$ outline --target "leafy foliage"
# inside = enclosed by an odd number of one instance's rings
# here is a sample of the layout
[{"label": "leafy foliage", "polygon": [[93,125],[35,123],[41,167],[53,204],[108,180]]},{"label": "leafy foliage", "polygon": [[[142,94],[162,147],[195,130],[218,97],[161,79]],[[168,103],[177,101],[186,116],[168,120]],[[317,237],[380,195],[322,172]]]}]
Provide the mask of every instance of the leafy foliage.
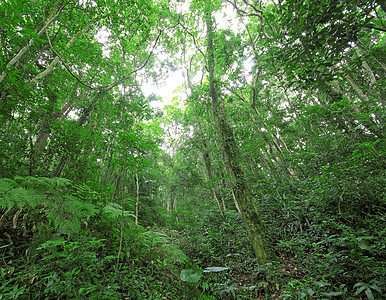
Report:
[{"label": "leafy foliage", "polygon": [[[49,222],[53,224],[56,229],[61,233],[72,234],[79,231],[81,227],[81,222],[95,216],[98,211],[96,206],[81,199],[72,194],[72,185],[69,180],[62,178],[52,178],[18,177],[14,180],[8,179],[0,179],[0,192],[1,197],[0,206],[8,211],[16,207],[20,209],[20,211],[24,209],[33,213],[39,212],[44,214]],[[80,188],[75,188],[78,192]],[[13,227],[16,227],[15,222]]]},{"label": "leafy foliage", "polygon": [[[213,1],[137,1],[89,0],[79,1],[7,0],[0,3],[0,299],[9,299],[368,299],[385,299],[385,135],[385,1],[286,0],[282,1],[219,0]],[[249,215],[260,218],[260,235],[272,256],[266,264],[257,264],[250,243],[258,235],[247,234]],[[185,84],[177,88],[163,109],[154,107],[162,99],[144,83],[153,83],[162,88],[166,75],[183,73]],[[244,190],[250,200],[247,210],[240,200]]]}]

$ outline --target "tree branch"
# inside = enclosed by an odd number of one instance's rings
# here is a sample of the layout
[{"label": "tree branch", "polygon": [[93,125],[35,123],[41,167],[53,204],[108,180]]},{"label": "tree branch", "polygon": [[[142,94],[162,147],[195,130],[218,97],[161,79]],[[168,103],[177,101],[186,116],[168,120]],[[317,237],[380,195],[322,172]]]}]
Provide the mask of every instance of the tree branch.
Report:
[{"label": "tree branch", "polygon": [[[57,51],[53,48],[50,38],[48,34],[48,31],[46,31],[46,35],[49,43],[49,45],[51,49],[57,56],[63,64],[64,66],[71,75],[72,76],[81,84],[93,90],[97,90],[99,88],[95,88],[85,83],[77,76],[73,73],[64,61]],[[105,87],[100,87],[103,88]]]},{"label": "tree branch", "polygon": [[197,44],[195,37],[183,24],[180,24],[180,25],[193,39],[194,44],[198,51],[200,52],[204,59],[205,65],[206,70],[207,68],[206,55],[204,53],[199,47]]},{"label": "tree branch", "polygon": [[150,59],[150,58],[152,55],[156,46],[157,46],[159,39],[161,36],[163,32],[163,30],[160,30],[157,37],[155,42],[150,53],[146,59],[144,61],[141,66],[133,71],[129,72],[127,76],[124,77],[120,80],[115,83],[111,84],[110,85],[106,87],[106,91],[107,91],[120,84],[124,81],[128,79],[129,79],[132,74],[137,72],[141,70],[146,66]]},{"label": "tree branch", "polygon": [[[34,38],[31,38],[26,46],[21,50],[18,53],[6,66],[6,69],[10,67],[15,64],[28,49],[32,46],[34,42]],[[37,34],[40,37],[43,33],[54,20],[58,17],[65,7],[71,0],[70,0],[61,6],[61,7],[53,17],[49,19],[43,27]],[[5,71],[4,70],[0,76],[0,82],[2,82],[6,75]]]}]

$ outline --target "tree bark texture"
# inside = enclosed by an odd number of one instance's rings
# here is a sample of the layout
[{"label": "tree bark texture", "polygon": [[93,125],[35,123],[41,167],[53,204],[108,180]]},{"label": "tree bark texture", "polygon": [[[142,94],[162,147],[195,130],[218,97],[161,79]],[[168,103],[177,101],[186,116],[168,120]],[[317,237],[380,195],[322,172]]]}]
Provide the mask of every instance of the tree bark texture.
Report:
[{"label": "tree bark texture", "polygon": [[205,13],[207,32],[207,65],[209,73],[210,93],[212,101],[214,118],[217,129],[221,137],[223,153],[226,158],[225,162],[234,179],[233,189],[242,217],[245,226],[255,254],[258,263],[261,264],[268,262],[271,256],[269,251],[268,244],[265,237],[262,225],[257,214],[249,187],[246,181],[245,175],[241,165],[241,156],[233,134],[232,128],[228,123],[225,115],[221,112],[219,103],[217,82],[215,76],[215,64],[213,36],[213,29],[211,13],[207,8]]}]

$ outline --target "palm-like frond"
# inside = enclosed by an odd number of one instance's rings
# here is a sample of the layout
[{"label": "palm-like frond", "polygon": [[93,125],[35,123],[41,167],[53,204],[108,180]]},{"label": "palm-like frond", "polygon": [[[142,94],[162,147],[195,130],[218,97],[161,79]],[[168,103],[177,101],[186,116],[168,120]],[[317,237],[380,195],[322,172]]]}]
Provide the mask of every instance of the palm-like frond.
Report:
[{"label": "palm-like frond", "polygon": [[11,207],[17,206],[20,208],[27,206],[34,208],[43,200],[44,196],[40,194],[33,189],[27,189],[21,186],[13,180],[5,178],[0,179],[0,207],[7,210],[13,208]]}]

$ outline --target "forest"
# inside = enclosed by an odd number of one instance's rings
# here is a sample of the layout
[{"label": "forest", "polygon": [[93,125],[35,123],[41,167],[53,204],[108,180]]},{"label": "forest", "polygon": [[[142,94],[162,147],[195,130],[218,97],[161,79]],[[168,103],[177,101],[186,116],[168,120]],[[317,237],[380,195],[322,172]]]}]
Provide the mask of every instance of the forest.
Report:
[{"label": "forest", "polygon": [[386,154],[384,125],[386,114],[386,0],[0,0],[0,299],[213,299],[386,299],[386,220],[385,180]]}]

